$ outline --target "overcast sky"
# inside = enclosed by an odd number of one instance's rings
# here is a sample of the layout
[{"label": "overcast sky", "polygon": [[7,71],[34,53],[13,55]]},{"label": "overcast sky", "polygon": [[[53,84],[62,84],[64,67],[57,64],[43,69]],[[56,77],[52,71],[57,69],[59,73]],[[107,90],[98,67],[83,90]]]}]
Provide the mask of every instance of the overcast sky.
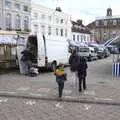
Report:
[{"label": "overcast sky", "polygon": [[102,16],[106,16],[106,11],[109,6],[110,8],[111,6],[113,15],[117,15],[120,16],[120,0],[31,0],[35,3],[38,3],[47,7],[54,9],[57,7],[55,6],[60,6],[62,10],[66,13],[70,14],[71,15],[73,20],[80,19],[84,20],[83,21],[83,25],[84,24],[86,25],[95,20],[96,17]]}]

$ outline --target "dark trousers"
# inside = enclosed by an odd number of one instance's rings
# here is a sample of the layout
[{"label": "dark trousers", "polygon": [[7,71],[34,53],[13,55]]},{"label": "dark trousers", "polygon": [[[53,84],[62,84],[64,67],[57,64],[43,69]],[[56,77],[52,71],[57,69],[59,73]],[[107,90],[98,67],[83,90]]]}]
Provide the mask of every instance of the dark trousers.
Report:
[{"label": "dark trousers", "polygon": [[61,99],[63,91],[64,87],[64,82],[58,82],[58,86],[59,96]]},{"label": "dark trousers", "polygon": [[86,77],[79,77],[79,91],[82,91],[82,85],[83,83],[83,88],[85,91],[86,87]]}]

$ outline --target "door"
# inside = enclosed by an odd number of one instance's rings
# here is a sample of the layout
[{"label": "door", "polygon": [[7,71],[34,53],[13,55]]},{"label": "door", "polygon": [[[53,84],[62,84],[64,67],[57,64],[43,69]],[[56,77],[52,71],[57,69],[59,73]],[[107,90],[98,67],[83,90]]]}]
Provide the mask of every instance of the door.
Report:
[{"label": "door", "polygon": [[22,54],[21,53],[26,47],[27,42],[27,38],[23,37],[19,37],[17,43],[17,59],[20,71],[21,75],[23,70],[22,69],[21,60]]},{"label": "door", "polygon": [[38,57],[37,64],[38,62],[38,67],[45,67],[46,62],[45,64],[45,61],[47,60],[45,60],[47,56],[46,55],[46,44],[45,39],[46,41],[45,36],[43,37],[39,32],[37,35],[38,51]]}]

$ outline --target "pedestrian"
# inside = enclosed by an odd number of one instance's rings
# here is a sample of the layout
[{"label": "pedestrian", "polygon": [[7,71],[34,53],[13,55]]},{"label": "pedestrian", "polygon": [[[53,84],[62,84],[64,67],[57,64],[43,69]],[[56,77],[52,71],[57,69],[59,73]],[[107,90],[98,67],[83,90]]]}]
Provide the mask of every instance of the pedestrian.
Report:
[{"label": "pedestrian", "polygon": [[88,67],[86,59],[84,57],[80,57],[80,61],[78,67],[78,71],[79,85],[79,92],[82,92],[82,86],[83,84],[83,89],[86,90],[86,83],[87,69]]},{"label": "pedestrian", "polygon": [[61,99],[62,97],[62,95],[64,87],[64,83],[67,79],[67,75],[64,70],[64,65],[63,64],[59,64],[59,65],[56,69],[54,73],[56,77],[56,81],[58,85],[59,98]]},{"label": "pedestrian", "polygon": [[26,49],[20,53],[22,54],[21,60],[21,64],[23,69],[22,68],[23,71],[21,72],[25,75],[29,75],[29,71],[32,63],[32,56],[31,52],[27,49]]},{"label": "pedestrian", "polygon": [[80,57],[78,53],[78,50],[76,49],[74,49],[71,54],[69,60],[70,68],[72,76],[73,82],[75,82],[75,86],[77,87],[78,76],[77,75],[78,67],[80,60],[79,62],[79,57]]}]

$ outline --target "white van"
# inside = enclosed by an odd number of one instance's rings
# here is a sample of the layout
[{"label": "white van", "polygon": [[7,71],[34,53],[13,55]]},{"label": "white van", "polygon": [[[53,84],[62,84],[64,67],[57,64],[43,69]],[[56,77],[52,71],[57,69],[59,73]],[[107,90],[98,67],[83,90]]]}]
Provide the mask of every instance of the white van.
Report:
[{"label": "white van", "polygon": [[[29,35],[27,38],[26,48],[29,48],[33,54],[34,56],[33,65],[35,65],[37,67],[44,67],[49,68],[50,66],[53,70],[59,63],[68,64],[68,61],[70,53],[68,53],[68,44],[67,40],[57,40],[45,39],[45,37],[38,34],[39,35]],[[18,52],[19,54],[21,53],[19,52]],[[20,55],[19,55],[17,56],[22,56]],[[24,42],[23,44],[25,44]],[[18,47],[19,49],[19,46]]]},{"label": "white van", "polygon": [[89,61],[93,61],[91,60],[97,59],[97,53],[95,51],[93,47],[79,47],[79,49],[78,47],[79,55],[84,57]]}]

